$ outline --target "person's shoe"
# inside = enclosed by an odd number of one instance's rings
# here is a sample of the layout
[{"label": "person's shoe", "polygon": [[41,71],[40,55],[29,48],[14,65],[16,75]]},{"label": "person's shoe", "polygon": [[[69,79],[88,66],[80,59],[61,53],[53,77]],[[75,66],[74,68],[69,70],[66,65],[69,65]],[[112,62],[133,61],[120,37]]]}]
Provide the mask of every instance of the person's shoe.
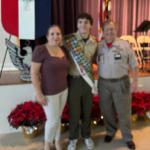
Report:
[{"label": "person's shoe", "polygon": [[104,142],[108,143],[112,141],[114,137],[115,136],[106,135],[104,139]]},{"label": "person's shoe", "polygon": [[126,142],[128,148],[132,150],[135,150],[136,148],[135,143],[133,141],[130,141]]},{"label": "person's shoe", "polygon": [[75,140],[70,140],[68,145],[67,150],[76,150],[77,143],[77,139],[73,139]]},{"label": "person's shoe", "polygon": [[85,138],[84,141],[86,146],[88,150],[90,150],[94,149],[94,143],[92,139],[90,138]]}]

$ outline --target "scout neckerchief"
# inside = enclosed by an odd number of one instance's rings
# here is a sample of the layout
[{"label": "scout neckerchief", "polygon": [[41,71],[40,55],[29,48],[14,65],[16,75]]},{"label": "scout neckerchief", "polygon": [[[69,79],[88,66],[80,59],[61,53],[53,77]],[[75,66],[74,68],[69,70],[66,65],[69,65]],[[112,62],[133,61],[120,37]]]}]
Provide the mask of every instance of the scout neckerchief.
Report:
[{"label": "scout neckerchief", "polygon": [[[71,36],[73,37],[69,37],[67,40],[66,38],[65,45],[71,56],[79,72],[83,79],[87,82],[89,86],[93,89],[94,85],[94,83],[92,75],[91,62],[85,55],[82,50],[82,48],[79,44],[77,38],[75,36]],[[94,94],[94,91],[93,92]]]}]

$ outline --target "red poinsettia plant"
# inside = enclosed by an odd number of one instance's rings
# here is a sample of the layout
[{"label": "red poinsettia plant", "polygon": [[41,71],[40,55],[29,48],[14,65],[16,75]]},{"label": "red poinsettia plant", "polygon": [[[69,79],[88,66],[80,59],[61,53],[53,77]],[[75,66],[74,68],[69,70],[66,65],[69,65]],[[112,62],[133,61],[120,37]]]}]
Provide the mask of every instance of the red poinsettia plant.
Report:
[{"label": "red poinsettia plant", "polygon": [[101,115],[100,108],[99,107],[99,103],[100,97],[98,96],[93,96],[93,102],[91,116],[93,121],[94,120],[100,119]]},{"label": "red poinsettia plant", "polygon": [[[142,117],[143,116],[145,116],[146,112],[150,111],[150,93],[148,92],[136,92],[132,93],[132,104],[131,102],[132,108],[132,114],[135,114]],[[92,120],[100,119],[101,114],[99,106],[100,97],[98,96],[93,96],[92,114],[91,114],[92,116]],[[62,117],[62,121],[64,122],[68,122],[69,120],[68,110],[68,106],[66,106],[63,113]]]},{"label": "red poinsettia plant", "polygon": [[8,117],[8,121],[11,126],[17,129],[20,126],[30,126],[28,127],[36,126],[40,124],[44,124],[46,120],[46,117],[43,109],[39,103],[38,102],[34,102],[30,100],[31,101],[27,101],[22,104],[17,105],[16,108],[13,109],[10,113]]},{"label": "red poinsettia plant", "polygon": [[137,114],[139,116],[144,116],[147,111],[150,111],[150,93],[146,92],[134,92],[136,93],[132,93],[132,112],[133,114]]}]

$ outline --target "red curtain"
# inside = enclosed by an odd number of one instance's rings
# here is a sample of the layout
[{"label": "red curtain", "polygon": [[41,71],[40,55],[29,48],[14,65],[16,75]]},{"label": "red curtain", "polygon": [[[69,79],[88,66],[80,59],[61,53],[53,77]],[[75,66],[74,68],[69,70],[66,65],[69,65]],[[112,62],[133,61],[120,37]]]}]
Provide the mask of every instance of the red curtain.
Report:
[{"label": "red curtain", "polygon": [[111,0],[111,4],[112,8],[111,13],[112,11],[112,19],[117,23],[118,27],[118,36],[125,35],[136,35],[138,34],[134,32],[136,28],[136,27],[140,25],[142,21],[146,20],[150,20],[150,0]]},{"label": "red curtain", "polygon": [[52,24],[59,24],[64,32],[64,34],[68,34],[76,31],[76,20],[79,13],[83,12],[83,1],[85,0],[52,0]]},{"label": "red curtain", "polygon": [[99,12],[98,7],[99,9],[98,3],[99,5],[99,0],[83,0],[83,11],[88,13],[91,14],[94,20],[94,22],[92,30],[92,35],[93,33],[96,37],[98,34],[98,22]]},{"label": "red curtain", "polygon": [[77,24],[76,19],[79,13],[83,12],[87,12],[87,13],[91,14],[94,20],[94,22],[92,30],[92,34],[96,35],[97,37],[98,31],[98,4],[99,0],[53,0],[52,3],[52,20],[53,24],[59,24],[62,28],[63,29],[65,34],[66,34],[77,31],[76,30],[76,26]]}]

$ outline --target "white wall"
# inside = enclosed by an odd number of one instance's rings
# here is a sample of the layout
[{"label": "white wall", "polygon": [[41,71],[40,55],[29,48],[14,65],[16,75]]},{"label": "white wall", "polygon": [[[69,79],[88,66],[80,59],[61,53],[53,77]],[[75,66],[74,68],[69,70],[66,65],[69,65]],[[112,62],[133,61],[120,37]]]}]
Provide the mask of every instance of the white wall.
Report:
[{"label": "white wall", "polygon": [[[23,84],[19,85],[15,85],[5,86],[0,86],[0,134],[6,133],[17,132],[15,131],[20,131],[20,129],[18,130],[14,129],[8,125],[7,117],[12,109],[18,104],[19,104],[25,101],[33,99],[34,95],[33,88],[31,84]],[[140,78],[139,81],[139,90],[142,91],[150,91],[150,87],[149,80],[150,82],[150,77],[146,77],[144,78]]]},{"label": "white wall", "polygon": [[[2,62],[4,57],[6,48],[5,43],[5,38],[8,38],[9,36],[9,34],[5,32],[2,26],[1,19],[1,0],[0,3],[0,70],[1,68]],[[4,70],[11,70],[15,69],[15,68],[11,62],[9,55],[8,53],[7,56],[5,63]],[[16,37],[12,37],[12,42],[13,40],[16,44]]]},{"label": "white wall", "polygon": [[15,108],[16,105],[28,100],[32,100],[34,96],[33,91],[32,85],[30,84],[23,84],[19,85],[15,85],[5,86],[0,86],[0,134],[14,132],[19,131],[9,126],[9,124],[7,120],[7,117],[13,108]]}]

